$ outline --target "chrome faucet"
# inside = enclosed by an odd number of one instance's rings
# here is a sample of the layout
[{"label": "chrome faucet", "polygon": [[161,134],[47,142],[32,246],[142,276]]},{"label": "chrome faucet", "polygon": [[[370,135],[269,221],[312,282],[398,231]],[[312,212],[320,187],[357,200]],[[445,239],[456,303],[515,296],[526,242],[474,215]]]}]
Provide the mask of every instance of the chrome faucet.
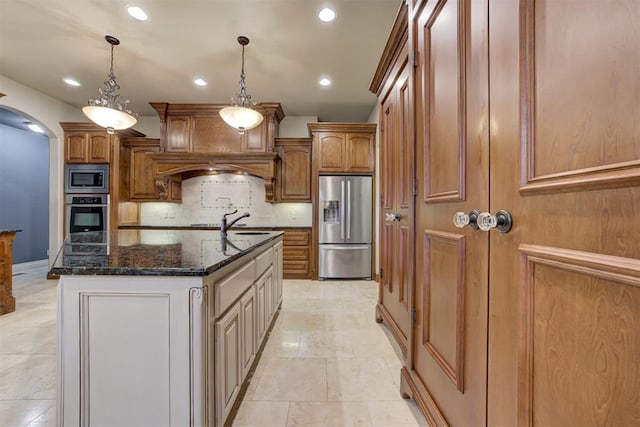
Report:
[{"label": "chrome faucet", "polygon": [[228,215],[232,215],[238,212],[237,208],[236,210],[233,211],[225,214],[224,213],[221,223],[221,232],[224,236],[228,230],[237,222],[241,219],[243,218],[250,217],[250,213],[247,212],[238,217],[229,223],[227,223],[227,217]]}]

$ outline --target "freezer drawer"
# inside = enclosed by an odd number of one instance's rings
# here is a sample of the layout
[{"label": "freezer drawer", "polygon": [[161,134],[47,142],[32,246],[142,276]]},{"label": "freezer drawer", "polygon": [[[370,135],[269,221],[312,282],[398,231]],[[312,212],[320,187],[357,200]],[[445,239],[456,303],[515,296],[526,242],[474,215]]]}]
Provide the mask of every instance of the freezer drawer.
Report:
[{"label": "freezer drawer", "polygon": [[357,245],[358,244],[340,245],[328,245],[319,245],[319,279],[326,279],[358,278],[367,279],[371,279],[371,245],[367,244]]}]

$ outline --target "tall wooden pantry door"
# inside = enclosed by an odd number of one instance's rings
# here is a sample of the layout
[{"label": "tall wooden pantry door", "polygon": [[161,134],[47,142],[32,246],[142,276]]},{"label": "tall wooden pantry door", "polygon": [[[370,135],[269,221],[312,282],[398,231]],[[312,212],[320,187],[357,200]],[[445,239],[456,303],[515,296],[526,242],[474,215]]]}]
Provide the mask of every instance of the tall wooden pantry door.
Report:
[{"label": "tall wooden pantry door", "polygon": [[[420,180],[416,209],[416,323],[412,341],[413,362],[402,374],[436,425],[640,425],[640,136],[640,2],[612,1],[520,0],[435,0],[423,2],[413,19],[419,61],[416,73],[416,174]],[[456,211],[468,213],[474,208],[495,215],[500,209],[510,212],[514,224],[509,232],[456,229],[450,221]]]},{"label": "tall wooden pantry door", "polygon": [[411,393],[425,408],[433,425],[483,425],[486,418],[486,381],[488,290],[488,233],[475,230],[468,225],[463,228],[454,228],[453,219],[455,212],[469,214],[473,209],[484,210],[489,208],[488,47],[488,5],[486,1],[441,0],[422,2],[422,7],[414,16],[415,36],[418,59],[415,77],[416,103],[416,172],[418,187],[416,203],[415,290],[416,323],[413,329],[412,351],[413,363],[403,372],[404,384],[411,385]]},{"label": "tall wooden pantry door", "polygon": [[513,230],[505,235],[490,230],[490,287],[488,385],[488,426],[640,425],[640,1],[490,0],[490,103],[491,213],[504,208],[513,214]]},{"label": "tall wooden pantry door", "polygon": [[412,236],[410,232],[410,211],[413,195],[413,142],[411,137],[410,114],[410,82],[411,70],[408,63],[407,47],[406,42],[393,64],[391,83],[385,87],[386,93],[382,100],[380,113],[381,165],[381,190],[380,249],[381,271],[379,303],[376,309],[378,321],[383,319],[394,335],[403,353],[407,352],[411,324],[409,303],[412,277]]}]

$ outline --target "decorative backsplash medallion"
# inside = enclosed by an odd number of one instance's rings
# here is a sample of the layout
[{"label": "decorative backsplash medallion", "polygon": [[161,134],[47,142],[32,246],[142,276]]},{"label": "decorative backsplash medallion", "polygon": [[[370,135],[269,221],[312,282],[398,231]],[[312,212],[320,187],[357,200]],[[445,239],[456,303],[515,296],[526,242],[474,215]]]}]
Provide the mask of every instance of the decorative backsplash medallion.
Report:
[{"label": "decorative backsplash medallion", "polygon": [[252,207],[252,188],[251,181],[245,178],[235,179],[231,174],[231,179],[209,177],[200,182],[200,207],[228,211],[235,209],[242,210],[240,209],[250,210]]}]

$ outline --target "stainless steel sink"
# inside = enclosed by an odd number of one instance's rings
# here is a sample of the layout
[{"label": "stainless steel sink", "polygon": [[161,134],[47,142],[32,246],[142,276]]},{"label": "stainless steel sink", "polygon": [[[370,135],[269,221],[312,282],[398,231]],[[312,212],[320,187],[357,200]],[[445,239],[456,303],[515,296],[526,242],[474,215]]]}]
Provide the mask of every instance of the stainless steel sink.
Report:
[{"label": "stainless steel sink", "polygon": [[236,232],[235,234],[240,235],[265,235],[270,234],[270,232],[256,231],[244,231],[240,232]]},{"label": "stainless steel sink", "polygon": [[[197,227],[216,228],[220,228],[220,224],[218,223],[193,223],[188,225],[191,227]],[[235,224],[234,227],[247,227],[247,224]]]}]

